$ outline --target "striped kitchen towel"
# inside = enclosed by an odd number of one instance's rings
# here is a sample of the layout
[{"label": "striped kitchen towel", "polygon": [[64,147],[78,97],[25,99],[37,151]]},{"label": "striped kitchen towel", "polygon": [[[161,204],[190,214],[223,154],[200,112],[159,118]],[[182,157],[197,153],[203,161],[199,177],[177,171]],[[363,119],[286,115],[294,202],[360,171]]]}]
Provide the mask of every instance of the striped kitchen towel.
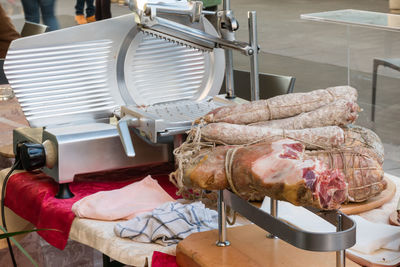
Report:
[{"label": "striped kitchen towel", "polygon": [[181,240],[193,233],[211,230],[218,228],[218,215],[216,211],[206,208],[202,202],[196,202],[189,204],[184,204],[177,202],[168,202],[154,209],[153,211],[144,213],[128,221],[117,223],[114,229],[115,234],[118,236],[132,239],[133,241],[149,243],[152,242],[166,246],[176,244]]}]

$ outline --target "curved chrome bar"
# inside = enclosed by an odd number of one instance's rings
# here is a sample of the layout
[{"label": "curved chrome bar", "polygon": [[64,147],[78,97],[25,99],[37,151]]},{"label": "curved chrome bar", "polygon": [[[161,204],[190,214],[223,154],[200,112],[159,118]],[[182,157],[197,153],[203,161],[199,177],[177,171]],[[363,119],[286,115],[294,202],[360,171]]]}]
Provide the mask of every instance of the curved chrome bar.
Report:
[{"label": "curved chrome bar", "polygon": [[[223,196],[224,202],[236,211],[263,229],[285,241],[299,248],[312,251],[340,251],[352,247],[356,241],[356,223],[344,214],[339,211],[318,211],[315,209],[308,209],[324,219],[337,226],[338,221],[342,222],[342,229],[337,232],[319,233],[304,231],[274,217],[249,203],[233,193],[227,190],[223,190]],[[342,220],[338,220],[338,216],[342,216]]]}]

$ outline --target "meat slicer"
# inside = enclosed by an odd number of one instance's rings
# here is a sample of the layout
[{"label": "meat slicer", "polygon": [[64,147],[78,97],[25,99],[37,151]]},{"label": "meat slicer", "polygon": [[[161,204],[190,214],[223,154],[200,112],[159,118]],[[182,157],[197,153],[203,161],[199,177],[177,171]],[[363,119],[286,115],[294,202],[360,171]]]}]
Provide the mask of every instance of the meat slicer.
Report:
[{"label": "meat slicer", "polygon": [[[194,120],[219,106],[231,104],[234,94],[233,83],[232,50],[237,50],[251,57],[253,99],[257,97],[258,85],[257,38],[254,12],[249,14],[250,43],[235,41],[234,32],[238,27],[228,1],[224,1],[223,10],[216,12],[202,11],[202,2],[182,0],[148,1],[129,1],[132,14],[88,24],[15,40],[10,46],[4,65],[5,74],[31,127],[15,129],[13,139],[15,156],[20,158],[25,169],[39,168],[60,184],[59,198],[72,197],[67,185],[78,174],[171,161],[174,140],[190,128]],[[216,16],[218,25],[216,30],[204,15]],[[227,96],[218,96],[225,75]],[[109,123],[112,117],[121,118],[117,123]],[[27,141],[35,145],[26,145]]]}]

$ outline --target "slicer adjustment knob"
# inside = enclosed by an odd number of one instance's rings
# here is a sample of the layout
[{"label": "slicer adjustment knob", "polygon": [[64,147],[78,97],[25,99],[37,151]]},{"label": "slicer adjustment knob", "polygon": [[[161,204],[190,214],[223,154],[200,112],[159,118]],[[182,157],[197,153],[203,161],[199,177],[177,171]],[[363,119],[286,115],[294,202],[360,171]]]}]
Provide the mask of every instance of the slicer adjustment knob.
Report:
[{"label": "slicer adjustment knob", "polygon": [[49,169],[53,168],[56,164],[57,160],[57,154],[55,144],[49,140],[46,140],[43,144],[31,143],[22,143],[18,145],[17,157],[21,160],[21,164],[24,170],[30,171],[41,168],[45,166],[49,168]]},{"label": "slicer adjustment knob", "polygon": [[45,166],[46,157],[45,154],[45,150],[42,144],[28,143],[24,143],[19,146],[19,150],[18,155],[21,161],[22,166],[25,170],[29,171],[41,168],[41,167]]}]

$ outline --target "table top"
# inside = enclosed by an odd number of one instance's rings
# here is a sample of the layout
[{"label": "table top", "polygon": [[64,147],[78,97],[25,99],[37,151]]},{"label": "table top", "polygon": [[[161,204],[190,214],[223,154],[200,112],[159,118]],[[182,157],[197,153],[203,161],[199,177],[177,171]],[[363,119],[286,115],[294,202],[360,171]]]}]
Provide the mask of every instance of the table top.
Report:
[{"label": "table top", "polygon": [[[125,264],[137,266],[144,266],[146,262],[151,261],[153,251],[160,251],[169,254],[175,254],[175,246],[166,247],[156,244],[147,244],[135,242],[128,239],[118,237],[114,234],[114,230],[115,221],[110,222],[79,218],[75,218],[71,227],[69,238],[78,242],[89,246]],[[400,190],[397,190],[396,195],[391,201],[378,208],[371,211],[360,214],[364,218],[371,221],[383,223],[387,223],[388,214],[394,210],[400,195]],[[21,225],[25,227],[31,224],[14,213],[7,217],[7,225]],[[390,179],[394,180],[398,189],[400,188],[400,180],[397,176],[387,175]],[[9,169],[5,169],[0,172],[0,189],[1,183]]]},{"label": "table top", "polygon": [[382,30],[399,31],[400,33],[400,15],[391,14],[375,12],[359,10],[349,9],[344,10],[339,10],[322,12],[316,13],[302,14],[300,18],[307,20],[311,20],[315,21],[337,23],[341,24],[359,26],[375,28],[384,29]]},{"label": "table top", "polygon": [[13,151],[12,147],[13,141],[13,129],[21,127],[25,127],[29,126],[29,125],[15,96],[14,98],[10,99],[11,100],[0,101],[0,155],[7,157],[13,157]]}]

